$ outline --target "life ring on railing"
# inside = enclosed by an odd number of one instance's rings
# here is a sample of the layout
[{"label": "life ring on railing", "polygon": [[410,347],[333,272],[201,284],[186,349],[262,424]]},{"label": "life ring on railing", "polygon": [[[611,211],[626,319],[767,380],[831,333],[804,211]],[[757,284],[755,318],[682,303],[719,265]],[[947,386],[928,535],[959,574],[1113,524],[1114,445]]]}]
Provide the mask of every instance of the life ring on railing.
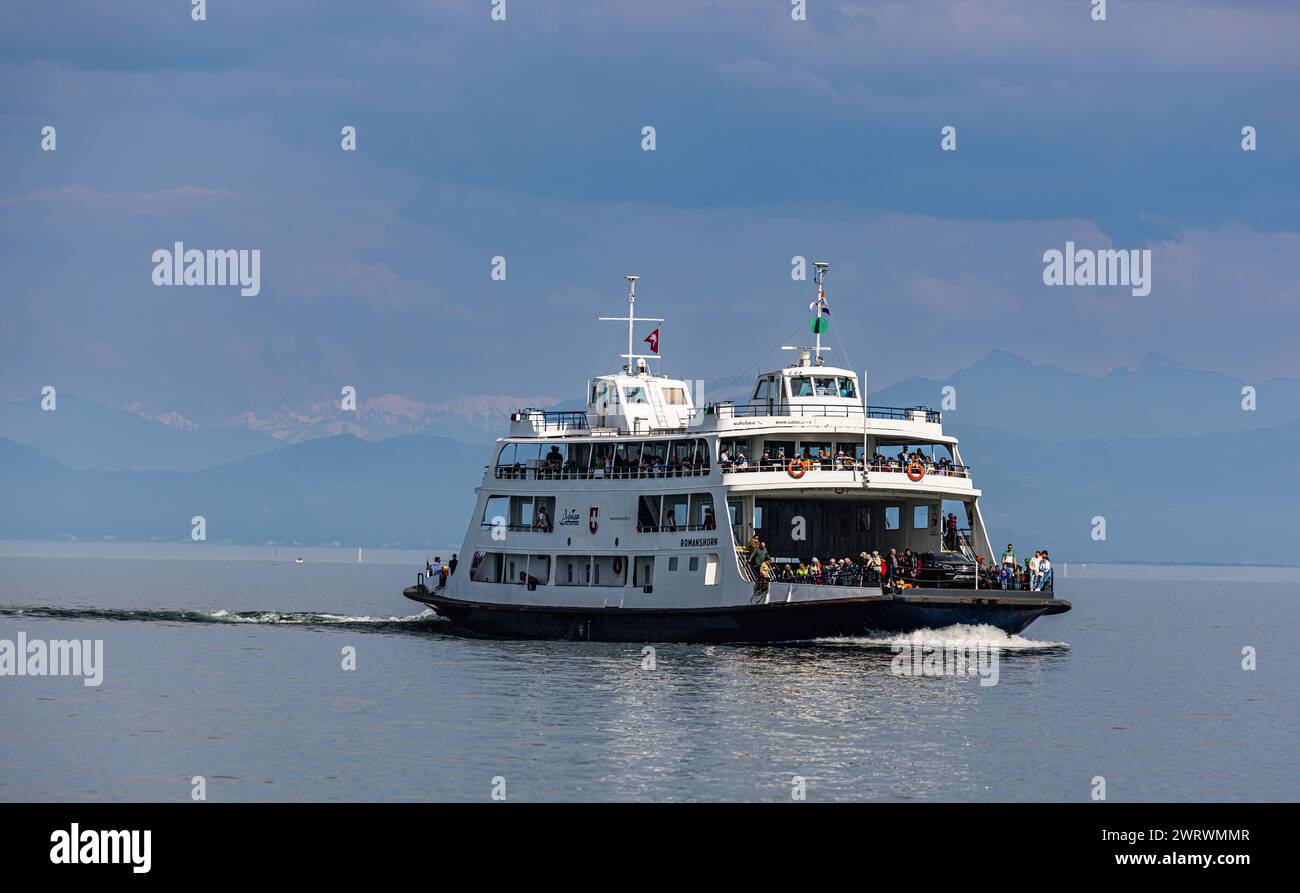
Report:
[{"label": "life ring on railing", "polygon": [[923,464],[914,461],[908,465],[906,472],[908,478],[914,482],[919,482],[925,475]]},{"label": "life ring on railing", "polygon": [[788,464],[786,469],[789,476],[796,479],[800,478],[806,473],[807,465],[803,460],[797,459],[792,459]]},{"label": "life ring on railing", "polygon": [[622,571],[622,561],[621,556],[613,556],[612,569],[614,574],[620,574]]}]

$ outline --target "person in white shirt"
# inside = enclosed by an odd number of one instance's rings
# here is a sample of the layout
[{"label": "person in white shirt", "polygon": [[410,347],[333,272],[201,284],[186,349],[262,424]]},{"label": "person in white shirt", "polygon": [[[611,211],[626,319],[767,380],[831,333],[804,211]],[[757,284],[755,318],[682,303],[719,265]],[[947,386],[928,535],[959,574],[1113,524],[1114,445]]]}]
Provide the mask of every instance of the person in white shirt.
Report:
[{"label": "person in white shirt", "polygon": [[1047,552],[1043,551],[1038,563],[1037,586],[1037,591],[1042,591],[1051,583],[1052,569]]}]

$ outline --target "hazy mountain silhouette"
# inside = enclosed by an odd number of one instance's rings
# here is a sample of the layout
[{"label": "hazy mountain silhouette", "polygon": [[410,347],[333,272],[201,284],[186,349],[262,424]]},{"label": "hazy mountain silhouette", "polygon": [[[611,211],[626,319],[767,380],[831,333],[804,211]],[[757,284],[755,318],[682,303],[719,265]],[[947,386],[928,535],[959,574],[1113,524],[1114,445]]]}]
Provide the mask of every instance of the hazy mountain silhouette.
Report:
[{"label": "hazy mountain silhouette", "polygon": [[[1241,390],[1247,383],[1222,374],[1193,370],[1158,356],[1099,377],[1033,363],[1004,351],[996,351],[946,379],[910,379],[869,395],[873,405],[941,407],[943,386],[955,387],[957,408],[945,412],[945,430],[961,438],[962,452],[985,496],[982,504],[995,541],[1013,540],[1019,549],[1047,547],[1061,560],[1280,563],[1300,563],[1283,538],[1287,517],[1300,494],[1300,381],[1278,380],[1257,384],[1257,410],[1243,412]],[[185,431],[86,401],[61,396],[57,413],[42,413],[32,400],[17,424],[11,403],[0,414],[0,426],[18,427],[39,449],[0,438],[0,536],[187,540],[194,515],[206,517],[209,541],[437,545],[461,541],[490,448],[418,433],[367,441],[347,434],[287,445],[256,432]],[[1105,517],[1106,540],[1092,539],[1095,517]],[[187,467],[216,455],[212,468]]]}]

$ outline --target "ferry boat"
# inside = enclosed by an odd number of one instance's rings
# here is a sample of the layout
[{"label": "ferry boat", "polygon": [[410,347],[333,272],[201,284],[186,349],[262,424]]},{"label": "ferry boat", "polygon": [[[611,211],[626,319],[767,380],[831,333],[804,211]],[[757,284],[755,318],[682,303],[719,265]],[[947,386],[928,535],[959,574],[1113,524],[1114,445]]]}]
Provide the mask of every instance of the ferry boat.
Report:
[{"label": "ferry boat", "polygon": [[[599,318],[627,323],[626,366],[590,380],[583,411],[546,411],[528,408],[515,412],[484,474],[458,563],[418,578],[404,593],[470,633],[502,637],[648,642],[761,642],[800,640],[985,624],[1016,634],[1042,615],[1064,613],[1072,606],[1051,592],[992,589],[975,559],[994,561],[973,478],[938,411],[871,406],[855,371],[826,364],[822,339],[829,317],[824,282],[829,266],[818,262],[810,347],[792,347],[794,363],[758,374],[746,402],[720,401],[702,405],[690,382],[652,372],[648,364],[659,358],[658,327],[645,340],[651,353],[634,353],[635,323],[662,323],[664,319],[635,316],[637,276],[628,276],[628,316]],[[919,555],[919,564],[892,575],[869,571],[873,553],[888,553]],[[945,504],[964,507],[965,522],[959,529],[942,515]]]}]

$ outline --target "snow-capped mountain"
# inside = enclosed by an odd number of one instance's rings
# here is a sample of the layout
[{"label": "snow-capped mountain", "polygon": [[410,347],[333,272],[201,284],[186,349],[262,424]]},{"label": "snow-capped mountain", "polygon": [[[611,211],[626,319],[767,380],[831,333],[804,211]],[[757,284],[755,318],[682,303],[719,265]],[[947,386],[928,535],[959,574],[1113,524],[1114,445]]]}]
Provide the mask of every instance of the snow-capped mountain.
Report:
[{"label": "snow-capped mountain", "polygon": [[433,434],[472,443],[492,441],[506,429],[508,413],[524,407],[549,408],[561,402],[548,396],[517,397],[505,395],[483,395],[458,398],[438,403],[426,403],[396,394],[385,395],[358,401],[355,410],[343,410],[341,401],[321,401],[299,406],[289,405],[269,411],[246,411],[228,420],[228,426],[267,434],[286,443],[296,443],[324,436],[351,434],[366,440],[377,440],[405,434]]}]

